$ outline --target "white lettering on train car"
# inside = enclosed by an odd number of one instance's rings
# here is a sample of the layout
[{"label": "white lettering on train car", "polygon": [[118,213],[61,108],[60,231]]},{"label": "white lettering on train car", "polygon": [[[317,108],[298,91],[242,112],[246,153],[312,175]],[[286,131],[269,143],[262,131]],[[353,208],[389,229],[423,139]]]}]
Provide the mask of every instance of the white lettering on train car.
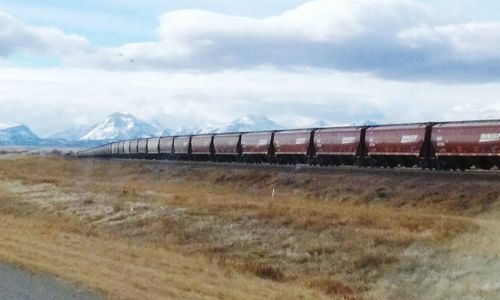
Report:
[{"label": "white lettering on train car", "polygon": [[268,144],[268,140],[266,139],[261,139],[258,141],[258,145],[260,146],[262,145],[266,145]]},{"label": "white lettering on train car", "polygon": [[416,141],[418,137],[418,135],[403,135],[401,139],[401,143],[411,143]]},{"label": "white lettering on train car", "polygon": [[343,137],[342,140],[342,144],[349,144],[354,143],[356,138],[354,137]]},{"label": "white lettering on train car", "polygon": [[500,141],[500,133],[482,133],[479,140],[480,143],[485,142],[489,142]]},{"label": "white lettering on train car", "polygon": [[442,136],[437,136],[439,137],[436,137],[437,146],[439,147],[443,147],[445,146],[445,142]]},{"label": "white lettering on train car", "polygon": [[297,146],[299,144],[306,144],[307,140],[306,138],[297,138],[296,141]]},{"label": "white lettering on train car", "polygon": [[369,147],[375,147],[376,143],[375,145],[375,139],[372,137],[370,137],[369,140]]}]

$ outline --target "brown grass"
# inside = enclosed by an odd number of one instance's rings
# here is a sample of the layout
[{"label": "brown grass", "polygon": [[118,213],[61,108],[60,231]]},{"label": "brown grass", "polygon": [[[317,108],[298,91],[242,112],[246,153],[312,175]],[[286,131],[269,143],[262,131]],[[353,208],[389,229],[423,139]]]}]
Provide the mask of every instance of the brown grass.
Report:
[{"label": "brown grass", "polygon": [[2,242],[0,246],[0,259],[9,263],[29,268],[34,271],[48,272],[61,277],[100,291],[107,297],[114,299],[264,299],[272,298],[277,299],[299,298],[310,299],[321,298],[321,295],[296,286],[280,284],[240,274],[229,273],[200,256],[185,256],[176,252],[150,246],[125,243],[108,236],[92,237],[73,232],[74,227],[68,222],[69,228],[61,223],[47,222],[46,220],[30,219],[2,216],[0,227]]},{"label": "brown grass", "polygon": [[[47,184],[48,192],[68,198],[74,195],[81,198],[79,205],[63,202],[47,211],[41,211],[22,198],[38,199],[36,194],[0,191],[8,199],[0,202],[0,212],[17,216],[36,216],[52,224],[54,211],[79,225],[73,234],[89,238],[112,237],[115,243],[125,240],[139,245],[137,250],[151,248],[204,257],[226,272],[247,278],[261,278],[268,282],[299,286],[301,291],[310,287],[321,291],[325,294],[348,299],[361,298],[383,273],[386,267],[397,262],[406,248],[415,243],[432,244],[444,243],[462,233],[473,231],[476,227],[460,215],[472,215],[486,210],[498,200],[498,194],[492,195],[499,187],[480,182],[458,187],[454,181],[427,182],[423,179],[356,175],[344,176],[336,175],[292,174],[269,171],[237,170],[156,164],[130,161],[67,160],[59,158],[23,158],[0,161],[0,179],[7,183],[18,180],[26,187]],[[109,207],[109,214],[89,217],[85,210],[102,207]],[[146,203],[149,207],[130,210],[133,203]],[[464,209],[462,195],[466,195],[473,204]],[[271,200],[272,187],[277,191],[275,199]],[[483,186],[490,186],[489,192],[483,192]],[[52,231],[57,232],[61,228],[56,226]],[[143,212],[140,218],[133,217]]]}]

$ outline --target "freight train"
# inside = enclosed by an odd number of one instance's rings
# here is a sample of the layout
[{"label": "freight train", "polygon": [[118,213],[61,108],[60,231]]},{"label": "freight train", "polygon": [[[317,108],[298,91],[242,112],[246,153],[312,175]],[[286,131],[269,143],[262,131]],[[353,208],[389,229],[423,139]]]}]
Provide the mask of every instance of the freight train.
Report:
[{"label": "freight train", "polygon": [[78,157],[122,158],[182,160],[224,162],[287,164],[307,164],[325,166],[339,166],[344,165],[366,167],[383,167],[387,168],[402,167],[443,170],[490,169],[500,169],[500,120],[482,120],[483,121],[436,122],[367,126],[357,126],[280,130],[249,132],[183,135],[146,138],[113,142],[77,153]]}]

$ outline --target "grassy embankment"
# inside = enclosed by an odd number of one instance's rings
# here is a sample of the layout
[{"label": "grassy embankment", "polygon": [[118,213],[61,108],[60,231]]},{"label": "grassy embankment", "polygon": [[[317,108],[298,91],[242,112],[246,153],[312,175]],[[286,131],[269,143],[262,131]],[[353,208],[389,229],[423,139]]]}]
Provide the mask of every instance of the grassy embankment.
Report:
[{"label": "grassy embankment", "polygon": [[[351,299],[367,297],[387,268],[400,262],[406,248],[416,244],[433,246],[447,243],[460,234],[476,230],[477,226],[464,216],[472,216],[487,210],[498,201],[498,187],[483,189],[488,183],[464,183],[459,186],[452,180],[434,182],[421,178],[388,176],[292,174],[280,172],[179,166],[128,161],[85,161],[30,157],[0,161],[0,212],[4,221],[0,229],[4,241],[0,246],[0,259],[51,273],[102,291],[111,298],[274,298],[315,298],[325,296]],[[271,199],[271,191],[274,187],[277,191],[275,199]]]}]

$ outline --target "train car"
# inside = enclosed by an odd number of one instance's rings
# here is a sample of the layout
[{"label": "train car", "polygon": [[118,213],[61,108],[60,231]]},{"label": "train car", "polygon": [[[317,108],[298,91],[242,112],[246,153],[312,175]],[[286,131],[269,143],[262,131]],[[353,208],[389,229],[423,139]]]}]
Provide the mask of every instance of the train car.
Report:
[{"label": "train car", "polygon": [[146,158],[149,159],[157,159],[159,156],[159,146],[160,138],[156,137],[152,138],[147,139],[147,151]]},{"label": "train car", "polygon": [[112,144],[108,144],[101,146],[99,149],[100,157],[105,158],[111,157],[112,153]]},{"label": "train car", "polygon": [[114,157],[118,157],[119,155],[119,142],[113,142],[111,145],[111,156]]},{"label": "train car", "polygon": [[88,150],[84,150],[77,152],[77,157],[80,158],[86,158],[90,156],[91,149],[86,149]]},{"label": "train car", "polygon": [[191,159],[201,161],[207,161],[211,160],[214,154],[213,137],[215,136],[212,134],[204,135],[196,135],[192,136],[191,141]]},{"label": "train car", "polygon": [[214,156],[216,161],[228,161],[226,162],[238,161],[241,156],[241,139],[242,133],[227,133],[223,134],[218,134],[214,135],[213,140]]},{"label": "train car", "polygon": [[273,140],[274,136],[274,131],[263,131],[261,132],[253,132],[245,133],[241,135],[241,149],[243,161],[249,163],[256,163],[269,162],[274,154]]},{"label": "train car", "polygon": [[364,149],[365,129],[364,127],[341,127],[323,128],[316,130],[314,134],[315,160],[319,165],[333,165],[337,166],[342,165],[362,165],[364,161],[365,153]]},{"label": "train car", "polygon": [[124,146],[123,157],[126,158],[130,157],[130,148],[131,142],[130,140],[126,140],[125,142],[124,140]]},{"label": "train car", "polygon": [[105,157],[109,158],[112,157],[113,157],[113,144],[111,143],[107,145],[106,146],[105,152],[106,150]]},{"label": "train car", "polygon": [[139,156],[138,148],[138,144],[139,140],[137,139],[135,139],[130,141],[130,156],[133,158],[138,158]]},{"label": "train car", "polygon": [[112,151],[112,144],[108,144],[100,146],[96,149],[97,157],[102,158],[104,158],[111,157]]},{"label": "train car", "polygon": [[436,158],[436,167],[440,169],[458,169],[463,170],[473,167],[480,169],[490,169],[496,166],[500,169],[500,120],[491,120],[489,121],[479,121],[457,122],[438,123],[433,126],[431,139]]},{"label": "train car", "polygon": [[123,143],[124,143],[123,141],[119,141],[117,146],[117,153],[116,157],[119,158],[123,156]]},{"label": "train car", "polygon": [[175,159],[184,160],[189,159],[191,155],[191,136],[175,136],[173,142],[173,154]]},{"label": "train car", "polygon": [[374,167],[394,167],[398,166],[411,167],[418,166],[424,168],[429,167],[429,163],[431,159],[432,153],[430,145],[431,123],[417,123],[415,124],[389,125],[370,127],[366,129],[365,143],[370,165]]},{"label": "train car", "polygon": [[146,158],[147,152],[147,139],[143,138],[145,139],[139,139],[137,143],[137,157],[140,158]]},{"label": "train car", "polygon": [[172,159],[173,157],[173,147],[174,137],[170,136],[166,137],[160,137],[159,140],[159,158],[162,159]]},{"label": "train car", "polygon": [[314,129],[297,129],[295,130],[287,130],[275,132],[273,142],[275,153],[276,162],[283,164],[290,164],[305,163],[309,162],[314,154],[314,148],[313,143],[314,133]]}]

